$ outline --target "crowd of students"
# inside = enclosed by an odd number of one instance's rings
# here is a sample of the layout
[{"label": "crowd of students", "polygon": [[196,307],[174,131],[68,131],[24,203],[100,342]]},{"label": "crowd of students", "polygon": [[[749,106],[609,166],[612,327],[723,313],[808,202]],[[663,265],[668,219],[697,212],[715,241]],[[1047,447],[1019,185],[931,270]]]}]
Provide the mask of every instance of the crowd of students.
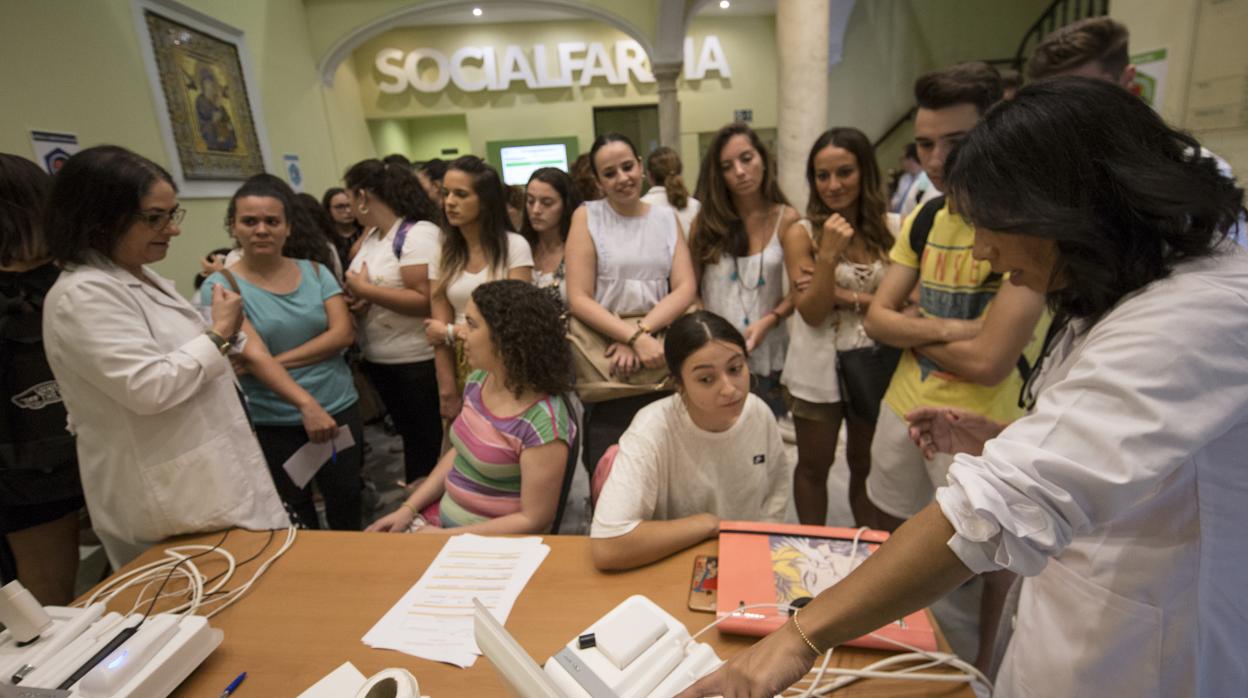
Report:
[{"label": "crowd of students", "polygon": [[[846,581],[686,695],[770,695],[800,677],[821,651],[936,599],[974,573],[985,574],[978,666],[992,666],[1004,598],[1017,573],[1029,576],[998,682],[1014,687],[1050,688],[1056,672],[1072,693],[1123,689],[1111,657],[1149,671],[1130,680],[1168,695],[1247,685],[1242,595],[1248,551],[1237,534],[1248,481],[1236,465],[1248,443],[1248,256],[1228,239],[1242,234],[1243,193],[1221,163],[1127,92],[1126,31],[1104,17],[1062,28],[1037,48],[1028,85],[1006,100],[999,72],[984,63],[958,64],[916,81],[915,150],[926,188],[890,202],[869,138],[853,127],[830,128],[812,144],[805,165],[809,204],[799,213],[779,188],[771,155],[747,124],[728,124],[712,138],[691,197],[675,152],[661,147],[646,159],[624,135],[602,134],[571,175],[549,167],[532,173],[518,223],[508,219],[508,192],[494,169],[475,155],[413,168],[400,155],[357,163],[316,203],[267,174],[248,180],[230,200],[226,221],[235,250],[206,265],[195,308],[146,265],[163,259],[183,217],[171,176],[147,158],[107,145],[74,155],[49,186],[12,156],[1,156],[4,287],[21,289],[13,313],[42,313],[42,338],[78,455],[2,469],[3,523],[23,576],[54,602],[67,590],[37,580],[64,573],[69,518],[83,502],[115,566],[168,535],[233,526],[319,525],[310,486],[298,487],[281,465],[301,446],[350,430],[357,446],[337,452],[314,476],[332,529],[361,528],[362,415],[352,364],[369,380],[401,438],[409,496],[368,531],[548,533],[566,500],[569,470],[580,460],[590,473],[594,561],[601,570],[638,567],[717,535],[720,519],[827,521],[827,479],[843,424],[850,475],[847,497],[856,523],[897,534]],[[792,415],[798,460],[789,468],[777,418]],[[909,195],[916,203],[904,222],[892,209]],[[1096,635],[1098,644],[1064,642],[1074,632]],[[50,547],[32,553],[30,530]]]}]

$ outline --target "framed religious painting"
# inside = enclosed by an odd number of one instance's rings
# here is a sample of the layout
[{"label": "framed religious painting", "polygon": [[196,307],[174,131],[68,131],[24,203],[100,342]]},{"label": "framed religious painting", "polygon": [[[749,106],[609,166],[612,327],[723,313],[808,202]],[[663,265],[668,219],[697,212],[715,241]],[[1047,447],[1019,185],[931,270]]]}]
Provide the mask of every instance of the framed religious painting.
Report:
[{"label": "framed religious painting", "polygon": [[252,74],[243,32],[170,0],[134,0],[135,14],[157,112],[169,155],[183,197],[227,197],[242,180],[266,170],[267,143],[256,83]]}]

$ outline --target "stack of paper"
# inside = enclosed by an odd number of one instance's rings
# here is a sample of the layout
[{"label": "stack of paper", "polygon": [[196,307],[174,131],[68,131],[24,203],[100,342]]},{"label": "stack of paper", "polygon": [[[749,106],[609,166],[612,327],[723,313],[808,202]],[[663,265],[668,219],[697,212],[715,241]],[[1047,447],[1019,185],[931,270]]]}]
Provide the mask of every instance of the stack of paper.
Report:
[{"label": "stack of paper", "polygon": [[472,666],[480,652],[474,640],[472,598],[479,598],[500,622],[504,623],[518,596],[551,549],[538,538],[496,538],[462,534],[451,537],[420,579],[363,638],[364,643],[375,648],[397,650],[417,657],[449,663],[465,668]]}]

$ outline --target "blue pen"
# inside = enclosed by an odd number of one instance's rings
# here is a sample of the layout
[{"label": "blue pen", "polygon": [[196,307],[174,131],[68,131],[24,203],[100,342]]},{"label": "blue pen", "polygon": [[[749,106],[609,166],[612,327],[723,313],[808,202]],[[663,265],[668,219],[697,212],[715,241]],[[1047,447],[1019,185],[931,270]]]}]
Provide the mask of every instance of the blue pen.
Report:
[{"label": "blue pen", "polygon": [[219,698],[227,698],[231,695],[247,676],[247,673],[244,671],[234,679],[220,695]]},{"label": "blue pen", "polygon": [[336,465],[337,461],[338,453],[336,447],[336,442],[331,441],[331,463]]}]

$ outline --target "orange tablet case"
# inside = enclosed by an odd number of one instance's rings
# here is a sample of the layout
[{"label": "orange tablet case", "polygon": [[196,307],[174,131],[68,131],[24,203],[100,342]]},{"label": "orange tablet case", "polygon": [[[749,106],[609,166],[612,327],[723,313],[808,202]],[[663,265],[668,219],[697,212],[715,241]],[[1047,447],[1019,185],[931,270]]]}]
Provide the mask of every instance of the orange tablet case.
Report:
[{"label": "orange tablet case", "polygon": [[[829,559],[820,555],[819,548],[840,547],[842,555],[848,554],[856,529],[788,524],[733,521],[723,521],[720,526],[718,553],[719,565],[717,616],[726,617],[743,604],[784,603],[805,596],[813,597],[839,579],[844,570],[835,571]],[[920,610],[885,626],[874,633],[924,650],[935,651],[937,647],[935,632],[925,611]],[[718,627],[723,632],[763,636],[781,627],[790,617],[786,611],[762,608],[749,610],[738,617],[725,619]],[[873,552],[889,535],[886,531],[866,530],[859,538],[860,554]],[[902,649],[892,643],[867,635],[844,644],[890,650]]]}]

